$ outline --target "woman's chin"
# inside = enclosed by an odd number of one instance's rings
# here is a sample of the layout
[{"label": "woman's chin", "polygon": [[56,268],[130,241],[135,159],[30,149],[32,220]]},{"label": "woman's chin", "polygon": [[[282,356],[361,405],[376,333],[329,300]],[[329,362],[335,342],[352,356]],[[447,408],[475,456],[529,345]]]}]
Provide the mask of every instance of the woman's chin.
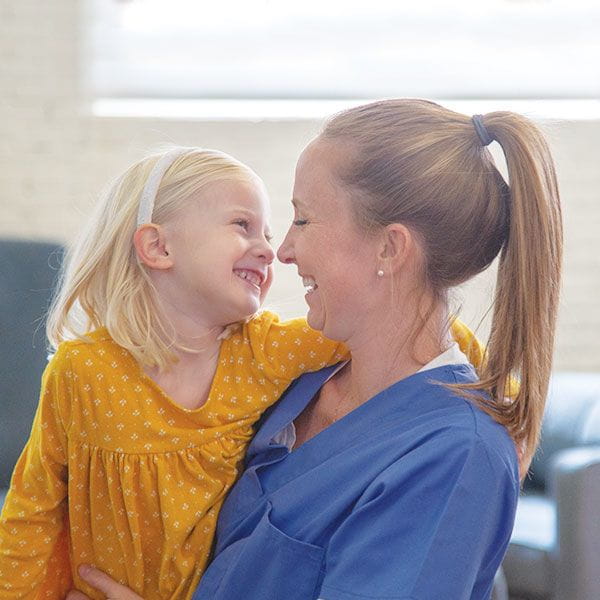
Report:
[{"label": "woman's chin", "polygon": [[315,330],[322,331],[325,325],[324,321],[322,317],[318,312],[311,308],[309,308],[306,318],[307,318],[307,322],[310,327]]}]

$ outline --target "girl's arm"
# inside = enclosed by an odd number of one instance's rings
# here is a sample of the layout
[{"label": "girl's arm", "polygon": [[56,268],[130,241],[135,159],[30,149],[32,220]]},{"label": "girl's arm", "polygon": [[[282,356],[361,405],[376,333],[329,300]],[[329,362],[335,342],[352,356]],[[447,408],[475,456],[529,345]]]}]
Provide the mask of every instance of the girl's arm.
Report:
[{"label": "girl's arm", "polygon": [[0,596],[4,599],[22,599],[42,597],[46,591],[68,590],[71,583],[65,524],[67,503],[67,448],[65,420],[68,407],[65,401],[70,401],[70,378],[72,374],[64,351],[59,350],[47,367],[42,378],[42,385],[39,405],[35,416],[30,437],[18,461],[12,476],[10,488],[0,517]]},{"label": "girl's arm", "polygon": [[[457,342],[461,350],[467,357],[478,373],[480,372],[485,360],[485,348],[474,334],[472,330],[459,319],[456,318],[452,321],[450,331],[452,336]],[[515,398],[519,391],[519,382],[516,378],[511,377],[506,385],[505,396],[509,398]]]},{"label": "girl's arm", "polygon": [[[83,565],[78,568],[79,576],[93,588],[105,595],[107,600],[143,600],[140,596],[125,586],[120,584],[103,572],[88,565]],[[73,590],[66,596],[66,600],[90,600],[90,598],[81,592]]]},{"label": "girl's arm", "polygon": [[458,318],[454,318],[450,327],[450,332],[454,340],[458,343],[461,350],[467,357],[470,363],[479,371],[484,359],[484,348],[472,331],[467,325]]},{"label": "girl's arm", "polygon": [[[265,312],[247,324],[245,334],[249,339],[256,357],[272,375],[291,381],[305,372],[318,370],[322,368],[350,358],[350,353],[344,344],[324,337],[322,333],[309,327],[305,318],[298,318],[280,322],[278,316],[273,313]],[[474,367],[479,370],[484,358],[484,349],[473,333],[463,322],[456,318],[451,325],[451,334]]]},{"label": "girl's arm", "polygon": [[244,326],[244,337],[249,340],[254,358],[269,379],[278,378],[289,382],[306,372],[314,371],[350,358],[348,350],[343,344],[324,337],[322,333],[309,327],[305,318],[297,318],[281,322],[276,314],[269,312],[264,312]]}]

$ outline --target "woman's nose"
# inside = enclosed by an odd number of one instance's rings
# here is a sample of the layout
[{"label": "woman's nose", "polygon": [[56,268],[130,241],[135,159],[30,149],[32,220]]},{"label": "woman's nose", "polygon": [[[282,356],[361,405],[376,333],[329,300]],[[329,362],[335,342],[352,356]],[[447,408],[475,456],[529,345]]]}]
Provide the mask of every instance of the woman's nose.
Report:
[{"label": "woman's nose", "polygon": [[293,250],[293,245],[290,239],[290,232],[288,231],[285,238],[281,244],[277,251],[277,257],[280,262],[287,264],[294,263],[295,261]]}]

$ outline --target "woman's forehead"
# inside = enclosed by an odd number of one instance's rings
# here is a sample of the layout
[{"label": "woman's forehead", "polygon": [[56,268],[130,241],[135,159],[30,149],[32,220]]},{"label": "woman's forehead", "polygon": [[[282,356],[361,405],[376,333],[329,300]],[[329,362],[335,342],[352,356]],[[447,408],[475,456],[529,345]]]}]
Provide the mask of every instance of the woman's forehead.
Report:
[{"label": "woman's forehead", "polygon": [[349,160],[348,154],[344,151],[340,144],[332,141],[315,138],[305,149],[299,157],[294,185],[294,199],[298,205],[316,202],[322,203],[327,200],[347,200],[347,191],[344,187],[339,176],[340,171],[343,167],[345,161]]},{"label": "woman's forehead", "polygon": [[326,170],[331,168],[331,166],[339,161],[339,144],[332,140],[328,140],[318,137],[312,140],[304,149],[300,155],[297,166],[299,170],[303,170],[307,167],[312,167],[319,166]]}]

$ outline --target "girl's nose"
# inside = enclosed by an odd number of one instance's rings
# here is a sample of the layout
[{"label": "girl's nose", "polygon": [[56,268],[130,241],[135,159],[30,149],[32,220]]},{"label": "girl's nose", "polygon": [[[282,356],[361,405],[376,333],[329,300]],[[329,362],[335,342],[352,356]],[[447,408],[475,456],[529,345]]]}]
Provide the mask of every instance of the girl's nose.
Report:
[{"label": "girl's nose", "polygon": [[260,247],[260,257],[264,259],[269,265],[274,261],[275,253],[273,248],[270,243],[264,240]]}]

